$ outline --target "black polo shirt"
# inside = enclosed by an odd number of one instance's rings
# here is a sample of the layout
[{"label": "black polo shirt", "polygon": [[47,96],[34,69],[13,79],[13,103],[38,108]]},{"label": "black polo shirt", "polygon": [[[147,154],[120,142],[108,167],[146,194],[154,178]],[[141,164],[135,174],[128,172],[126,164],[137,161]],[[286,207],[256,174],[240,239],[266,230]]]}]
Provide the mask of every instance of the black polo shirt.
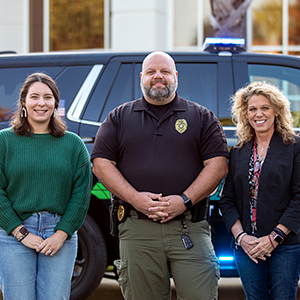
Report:
[{"label": "black polo shirt", "polygon": [[195,179],[203,168],[203,161],[218,156],[228,156],[228,151],[226,139],[223,129],[219,121],[211,111],[196,103],[184,99],[176,95],[169,108],[159,120],[149,108],[144,98],[125,103],[111,111],[97,132],[91,159],[98,157],[105,158],[116,162],[116,166],[130,184],[139,191],[158,193],[165,195],[181,195]]}]

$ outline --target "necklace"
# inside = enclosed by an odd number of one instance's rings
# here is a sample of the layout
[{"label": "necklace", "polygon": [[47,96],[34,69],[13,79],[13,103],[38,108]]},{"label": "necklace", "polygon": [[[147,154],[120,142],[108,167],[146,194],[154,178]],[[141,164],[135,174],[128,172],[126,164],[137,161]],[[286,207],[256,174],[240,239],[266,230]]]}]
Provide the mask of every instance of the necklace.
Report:
[{"label": "necklace", "polygon": [[269,148],[269,143],[267,143],[267,144],[261,147],[261,151],[260,156],[258,152],[259,147],[258,147],[259,145],[257,144],[257,153],[258,159],[261,163],[264,159],[264,156],[266,152]]}]

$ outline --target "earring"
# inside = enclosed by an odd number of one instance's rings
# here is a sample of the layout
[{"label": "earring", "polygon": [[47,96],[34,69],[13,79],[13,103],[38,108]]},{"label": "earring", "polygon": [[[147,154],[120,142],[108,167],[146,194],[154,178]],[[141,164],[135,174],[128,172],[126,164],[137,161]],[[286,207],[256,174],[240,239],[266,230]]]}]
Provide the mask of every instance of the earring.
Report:
[{"label": "earring", "polygon": [[249,123],[249,122],[247,122],[246,124],[248,127]]},{"label": "earring", "polygon": [[57,114],[57,109],[55,107],[53,114],[53,118],[55,118]]},{"label": "earring", "polygon": [[27,118],[27,111],[25,107],[23,107],[21,113],[21,117],[23,117]]}]

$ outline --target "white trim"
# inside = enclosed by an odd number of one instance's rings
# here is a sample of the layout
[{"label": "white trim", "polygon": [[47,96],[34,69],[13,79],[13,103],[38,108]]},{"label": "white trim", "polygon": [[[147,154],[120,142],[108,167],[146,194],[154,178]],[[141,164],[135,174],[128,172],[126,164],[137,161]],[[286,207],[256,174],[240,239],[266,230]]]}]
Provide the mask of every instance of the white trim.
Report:
[{"label": "white trim", "polygon": [[80,116],[90,93],[100,73],[103,67],[103,65],[94,65],[85,80],[70,107],[67,113],[67,118],[71,121],[81,123]]},{"label": "white trim", "polygon": [[198,10],[197,17],[197,47],[198,45],[197,49],[201,51],[202,51],[202,48],[204,36],[204,25],[203,8],[203,0],[198,0],[197,3],[197,12]]},{"label": "white trim", "polygon": [[288,28],[289,24],[288,25],[289,19],[288,21],[289,15],[288,17],[289,11],[289,5],[288,0],[283,0],[282,5],[282,40],[283,50],[283,54],[287,55],[288,54],[289,36]]},{"label": "white trim", "polygon": [[104,0],[104,49],[109,50],[111,47],[111,19],[110,15],[111,11],[110,0]]},{"label": "white trim", "polygon": [[50,10],[50,5],[49,0],[42,0],[44,1],[43,4],[43,52],[49,52],[50,50]]},{"label": "white trim", "polygon": [[30,49],[30,4],[29,0],[25,0],[23,6],[24,4],[23,19],[24,17],[23,35],[24,40],[23,41],[23,52],[25,53],[29,53]]},{"label": "white trim", "polygon": [[174,25],[174,0],[167,0],[167,32],[166,36],[167,40],[166,45],[167,50],[170,51],[174,49],[174,30],[175,26]]}]

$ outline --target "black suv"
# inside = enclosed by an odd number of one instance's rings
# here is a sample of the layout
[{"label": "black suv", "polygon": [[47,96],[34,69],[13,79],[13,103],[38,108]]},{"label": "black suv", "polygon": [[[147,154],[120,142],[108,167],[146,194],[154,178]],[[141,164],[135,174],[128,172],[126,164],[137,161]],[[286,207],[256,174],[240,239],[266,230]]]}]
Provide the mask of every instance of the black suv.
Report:
[{"label": "black suv", "polygon": [[[48,53],[21,55],[16,54],[0,55],[0,130],[9,126],[9,118],[14,110],[22,84],[27,76],[34,72],[43,72],[51,76],[56,82],[60,91],[61,101],[59,112],[65,118],[69,130],[75,132],[82,138],[90,153],[93,146],[94,138],[99,127],[110,110],[126,101],[141,97],[141,93],[139,80],[142,62],[147,53],[96,53],[92,52],[80,53]],[[235,128],[231,121],[230,110],[230,98],[235,92],[239,88],[250,82],[263,80],[277,85],[282,89],[290,101],[296,130],[300,123],[300,58],[290,56],[246,53],[247,52],[232,53],[231,49],[224,48],[220,51],[213,47],[211,52],[178,52],[170,53],[175,60],[179,76],[178,94],[182,97],[199,103],[211,109],[222,123],[227,137],[229,147],[236,143]],[[110,236],[109,216],[110,194],[95,177],[89,212],[79,232],[79,246],[72,284],[71,299],[86,299],[97,287],[103,276],[114,277],[113,260],[118,258],[118,239]],[[211,194],[210,216],[213,242],[216,253],[220,261],[221,276],[237,276],[236,270],[230,247],[230,237],[222,222],[218,202],[222,188],[222,184]]]}]

